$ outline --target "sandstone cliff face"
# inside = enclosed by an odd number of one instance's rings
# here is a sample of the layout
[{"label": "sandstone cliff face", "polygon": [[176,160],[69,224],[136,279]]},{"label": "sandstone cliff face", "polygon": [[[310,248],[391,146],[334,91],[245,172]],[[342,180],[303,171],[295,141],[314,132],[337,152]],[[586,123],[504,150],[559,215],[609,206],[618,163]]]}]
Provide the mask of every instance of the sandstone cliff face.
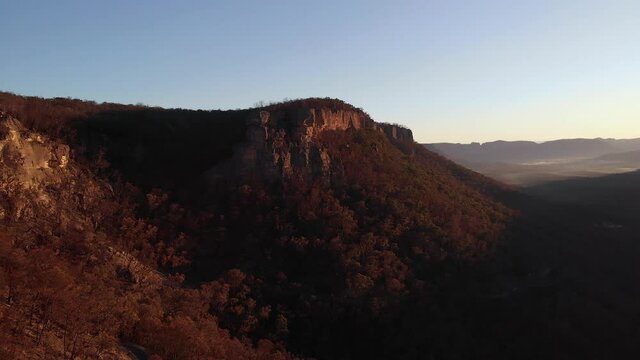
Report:
[{"label": "sandstone cliff face", "polygon": [[395,140],[413,142],[413,137],[412,132],[410,129],[390,124],[376,124],[376,129],[377,129],[383,132],[390,138]]},{"label": "sandstone cliff face", "polygon": [[255,113],[246,120],[247,128],[246,142],[237,147],[233,161],[239,174],[247,174],[253,171],[258,171],[272,176],[289,177],[296,173],[308,175],[319,175],[327,179],[331,169],[331,160],[326,149],[316,140],[322,132],[334,130],[345,131],[352,129],[357,130],[371,130],[383,132],[388,138],[397,141],[413,141],[412,131],[393,125],[376,123],[363,112],[347,110],[335,110],[327,108],[297,108],[284,110],[268,111],[264,110]]},{"label": "sandstone cliff face", "polygon": [[[59,225],[61,229],[85,230],[94,231],[101,219],[101,211],[105,211],[103,199],[112,199],[111,189],[105,184],[98,180],[71,160],[70,147],[24,128],[19,120],[0,114],[0,222],[19,222],[32,224],[34,227],[43,223]],[[138,262],[132,255],[108,247],[104,249],[115,265],[129,272],[133,282],[151,284],[157,286],[164,280],[161,275]],[[89,231],[90,236],[96,235]]]},{"label": "sandstone cliff face", "polygon": [[3,129],[0,133],[5,134],[0,140],[0,154],[2,154],[0,161],[3,166],[13,170],[13,175],[18,182],[25,188],[33,187],[48,178],[53,177],[62,170],[67,167],[69,159],[69,146],[52,142],[42,135],[28,132],[19,121],[13,118],[6,118],[1,124]]},{"label": "sandstone cliff face", "polygon": [[98,196],[105,193],[106,187],[93,179],[79,168],[70,163],[70,148],[66,145],[25,129],[17,119],[0,114],[0,221],[36,221],[44,216],[51,221],[57,221],[63,228],[72,225],[80,228],[88,226],[91,222],[88,217],[78,216],[82,209],[95,205]]}]

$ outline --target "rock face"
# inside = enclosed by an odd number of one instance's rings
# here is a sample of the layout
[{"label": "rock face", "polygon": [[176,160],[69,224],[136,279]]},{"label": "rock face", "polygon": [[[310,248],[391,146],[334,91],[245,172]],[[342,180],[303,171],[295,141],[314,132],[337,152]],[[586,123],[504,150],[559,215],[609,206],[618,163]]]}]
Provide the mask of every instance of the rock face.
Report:
[{"label": "rock face", "polygon": [[55,175],[59,169],[66,169],[69,159],[69,146],[52,142],[42,135],[28,132],[19,121],[13,118],[6,117],[0,124],[3,128],[0,133],[4,135],[0,139],[0,161],[3,166],[13,170],[13,174],[15,178],[23,187],[28,188],[35,186],[39,183]]},{"label": "rock face", "polygon": [[414,141],[410,130],[394,125],[376,123],[361,111],[345,110],[336,110],[328,108],[294,108],[274,111],[261,110],[255,113],[246,120],[247,128],[246,142],[241,145],[236,149],[233,161],[239,174],[247,174],[253,171],[258,171],[274,176],[289,177],[297,173],[312,175],[319,175],[327,178],[331,170],[331,160],[326,149],[316,140],[319,134],[331,130],[346,131],[351,129],[358,130],[371,130],[383,132],[388,138],[394,141]]},{"label": "rock face", "polygon": [[380,130],[386,134],[389,138],[400,141],[404,141],[413,142],[413,137],[412,132],[410,129],[390,124],[376,124],[376,128]]},{"label": "rock face", "polygon": [[85,227],[92,222],[87,218],[82,218],[76,215],[96,203],[98,197],[106,193],[104,185],[97,182],[76,166],[70,164],[70,147],[40,134],[29,131],[15,118],[0,114],[0,220],[27,221],[36,221],[40,218],[58,222],[63,228],[71,224],[75,227]]}]

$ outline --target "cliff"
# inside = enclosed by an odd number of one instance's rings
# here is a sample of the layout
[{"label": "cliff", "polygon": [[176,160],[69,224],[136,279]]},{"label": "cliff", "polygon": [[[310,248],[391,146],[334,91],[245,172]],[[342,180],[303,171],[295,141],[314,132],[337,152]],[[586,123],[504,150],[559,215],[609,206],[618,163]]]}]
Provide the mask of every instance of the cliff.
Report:
[{"label": "cliff", "polygon": [[376,124],[376,129],[378,129],[385,133],[388,137],[392,139],[397,140],[404,142],[413,142],[413,138],[412,131],[409,129],[398,125],[388,124],[380,123],[382,124]]},{"label": "cliff", "polygon": [[97,222],[91,211],[102,206],[102,201],[110,192],[109,187],[104,183],[92,177],[77,164],[71,161],[71,151],[69,146],[57,140],[24,127],[22,123],[16,118],[0,113],[0,221],[17,221],[37,223],[43,219],[57,224],[62,228],[72,227],[78,229],[86,229],[95,226]]},{"label": "cliff", "polygon": [[18,219],[33,211],[34,204],[48,204],[52,201],[46,188],[60,184],[62,174],[66,171],[69,157],[69,146],[52,142],[43,135],[27,131],[18,120],[0,113],[0,219],[11,218]]},{"label": "cliff", "polygon": [[370,130],[383,132],[391,141],[414,142],[411,130],[396,125],[377,123],[361,110],[341,109],[326,107],[302,107],[291,106],[285,108],[265,109],[254,112],[246,120],[247,131],[245,142],[236,148],[233,163],[240,174],[246,174],[257,170],[273,176],[278,175],[287,177],[301,171],[307,174],[327,176],[331,170],[331,160],[326,149],[316,140],[326,131]]},{"label": "cliff", "polygon": [[3,135],[0,139],[0,154],[2,154],[2,164],[12,169],[14,175],[23,187],[30,187],[43,180],[47,177],[53,175],[57,169],[62,169],[66,168],[69,158],[69,146],[62,144],[58,144],[50,141],[45,136],[27,131],[17,119],[10,117],[3,119],[0,117],[1,134]]}]

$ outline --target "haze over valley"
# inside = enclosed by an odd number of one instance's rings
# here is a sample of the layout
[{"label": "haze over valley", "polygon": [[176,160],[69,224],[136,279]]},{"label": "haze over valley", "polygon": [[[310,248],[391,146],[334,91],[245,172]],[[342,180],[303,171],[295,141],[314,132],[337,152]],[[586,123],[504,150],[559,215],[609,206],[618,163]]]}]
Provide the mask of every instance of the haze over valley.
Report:
[{"label": "haze over valley", "polygon": [[519,186],[525,186],[572,178],[595,177],[632,171],[640,169],[640,139],[566,139],[539,143],[527,141],[500,141],[484,143],[461,144],[445,143],[425,144],[426,147],[474,170],[503,182]]}]

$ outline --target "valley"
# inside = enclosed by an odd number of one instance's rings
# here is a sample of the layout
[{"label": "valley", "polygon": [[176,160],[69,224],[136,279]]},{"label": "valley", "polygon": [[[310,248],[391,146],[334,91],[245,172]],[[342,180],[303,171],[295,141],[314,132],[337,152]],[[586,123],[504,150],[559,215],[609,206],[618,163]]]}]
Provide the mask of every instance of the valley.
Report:
[{"label": "valley", "polygon": [[507,184],[526,187],[550,182],[575,178],[588,178],[630,172],[640,169],[640,140],[636,139],[625,140],[605,139],[568,139],[542,143],[526,142],[507,142],[501,141],[482,144],[426,144],[425,146],[469,168]]}]

